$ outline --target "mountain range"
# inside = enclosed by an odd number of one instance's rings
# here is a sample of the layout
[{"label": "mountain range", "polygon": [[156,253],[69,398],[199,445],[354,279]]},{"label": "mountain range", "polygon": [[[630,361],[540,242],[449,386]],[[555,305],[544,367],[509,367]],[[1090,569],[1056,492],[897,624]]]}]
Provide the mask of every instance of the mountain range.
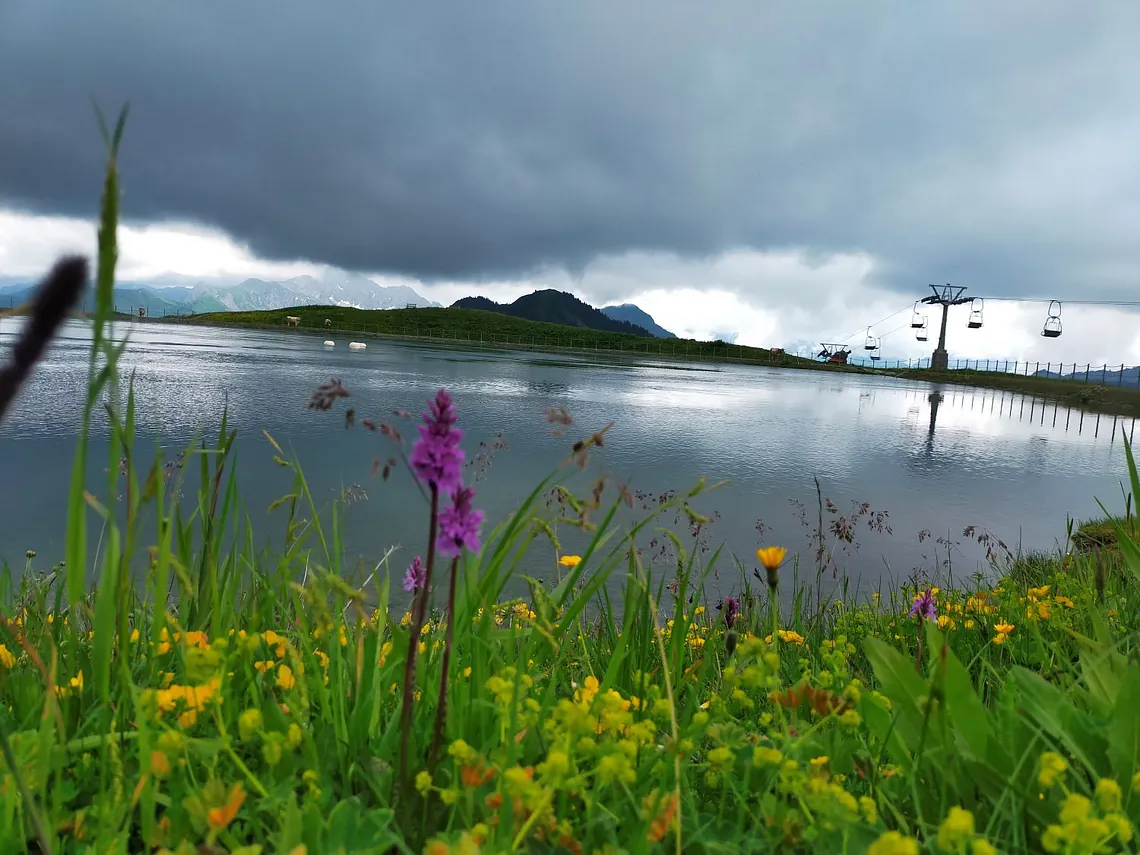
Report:
[{"label": "mountain range", "polygon": [[[324,305],[373,309],[395,309],[409,307],[440,307],[406,285],[382,286],[367,277],[342,271],[333,271],[317,277],[305,275],[281,281],[270,281],[254,278],[230,285],[201,282],[161,285],[127,282],[116,285],[114,301],[117,311],[134,315],[142,306],[150,317],[197,314],[211,312],[269,310],[308,305]],[[509,304],[500,304],[480,296],[466,297],[453,304],[457,308],[479,309],[524,319],[648,337],[677,338],[673,333],[660,327],[649,314],[632,304],[611,305],[599,310],[566,292],[546,288],[524,296]],[[36,285],[17,282],[0,286],[0,309],[18,306],[31,299]],[[89,293],[84,299],[84,308],[91,309]]]},{"label": "mountain range", "polygon": [[676,337],[654,323],[649,314],[630,304],[598,310],[569,293],[545,288],[523,296],[509,304],[500,304],[482,296],[465,297],[452,304],[452,308],[471,309],[493,312],[531,321],[545,322],[612,332],[631,334],[643,337]]},{"label": "mountain range", "polygon": [[667,339],[677,339],[675,334],[658,325],[650,315],[634,304],[624,303],[623,304],[603,307],[600,311],[611,319],[628,322],[647,330],[653,337]]},{"label": "mountain range", "polygon": [[1121,367],[1115,369],[1103,366],[1097,367],[1089,366],[1084,370],[1079,369],[1068,373],[1064,373],[1043,369],[1034,372],[1033,376],[1059,379],[1074,380],[1107,386],[1129,386],[1136,388],[1140,387],[1140,367]]},{"label": "mountain range", "polygon": [[[336,271],[319,277],[304,275],[281,281],[269,281],[251,278],[234,285],[203,283],[163,287],[138,283],[123,283],[115,287],[115,308],[134,315],[143,306],[150,316],[198,314],[203,312],[268,310],[303,305],[331,305],[369,309],[404,308],[413,304],[418,307],[439,307],[406,285],[382,286],[367,277],[341,271]],[[17,283],[0,288],[0,308],[19,305],[31,298],[35,285]]]}]

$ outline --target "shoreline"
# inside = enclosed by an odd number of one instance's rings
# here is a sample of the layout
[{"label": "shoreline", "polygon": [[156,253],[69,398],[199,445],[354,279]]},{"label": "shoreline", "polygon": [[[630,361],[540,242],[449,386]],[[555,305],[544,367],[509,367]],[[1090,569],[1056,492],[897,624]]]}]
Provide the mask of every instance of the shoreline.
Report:
[{"label": "shoreline", "polygon": [[[854,365],[837,365],[784,354],[774,356],[762,349],[737,346],[718,347],[713,343],[705,343],[693,354],[693,344],[686,342],[684,352],[678,353],[673,339],[649,339],[647,343],[656,343],[658,350],[625,349],[601,346],[595,341],[595,347],[540,343],[509,335],[497,336],[492,334],[480,339],[442,335],[398,333],[347,326],[320,327],[302,326],[291,331],[314,335],[355,335],[384,341],[433,344],[474,352],[497,350],[578,355],[604,355],[621,362],[638,358],[651,358],[663,361],[739,365],[828,373],[859,374],[883,379],[964,386],[1013,392],[1073,409],[1113,416],[1140,417],[1140,388],[1121,387],[1001,372],[959,369],[936,372],[928,368],[872,368]],[[279,332],[290,331],[280,323],[226,322],[213,315],[172,318],[145,318],[142,322]],[[733,357],[731,348],[739,348],[741,355]],[[271,310],[276,314],[295,310]],[[399,312],[409,310],[374,310]]]}]

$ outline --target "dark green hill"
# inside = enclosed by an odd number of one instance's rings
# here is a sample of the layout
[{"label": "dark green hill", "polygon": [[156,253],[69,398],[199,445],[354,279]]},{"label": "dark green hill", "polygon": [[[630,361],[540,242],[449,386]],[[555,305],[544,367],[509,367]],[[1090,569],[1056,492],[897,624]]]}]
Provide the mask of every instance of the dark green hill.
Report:
[{"label": "dark green hill", "polygon": [[627,334],[640,337],[651,337],[651,333],[642,327],[624,320],[612,318],[568,293],[546,288],[521,297],[510,304],[500,304],[483,297],[467,297],[455,302],[451,308],[488,311],[536,322],[552,323],[601,331]]},{"label": "dark green hill", "polygon": [[295,316],[301,318],[300,329],[315,332],[323,331],[325,318],[329,320],[338,340],[345,333],[421,337],[528,348],[564,347],[692,357],[719,360],[729,359],[791,367],[812,367],[814,361],[784,354],[774,355],[766,348],[753,348],[722,342],[702,342],[684,339],[662,340],[639,334],[613,332],[527,320],[496,312],[459,308],[428,308],[375,310],[319,305],[244,312],[230,311],[195,315],[174,320],[185,323],[229,327],[288,329],[286,317]]}]

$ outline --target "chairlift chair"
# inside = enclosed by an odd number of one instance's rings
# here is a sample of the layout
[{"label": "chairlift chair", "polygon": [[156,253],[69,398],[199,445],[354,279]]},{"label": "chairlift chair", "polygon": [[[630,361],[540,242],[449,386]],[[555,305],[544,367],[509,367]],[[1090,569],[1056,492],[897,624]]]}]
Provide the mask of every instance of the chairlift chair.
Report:
[{"label": "chairlift chair", "polygon": [[872,349],[869,355],[870,359],[874,362],[880,360],[881,356],[881,339],[876,339],[874,342],[874,349]]},{"label": "chairlift chair", "polygon": [[1049,305],[1048,314],[1042,330],[1042,336],[1050,338],[1055,338],[1060,337],[1062,333],[1061,315],[1061,305],[1060,301],[1052,300]]},{"label": "chairlift chair", "polygon": [[920,314],[918,307],[919,303],[916,300],[914,307],[910,324],[911,328],[916,329],[924,329],[926,326],[926,318]]},{"label": "chairlift chair", "polygon": [[870,327],[868,327],[867,333],[864,344],[864,349],[868,351],[874,350],[878,347],[878,343],[874,336],[871,333]]},{"label": "chairlift chair", "polygon": [[974,298],[971,302],[971,310],[967,325],[969,329],[978,329],[983,327],[983,313],[984,303],[983,298]]},{"label": "chairlift chair", "polygon": [[917,328],[916,336],[916,340],[920,342],[924,342],[928,340],[928,318],[925,316],[921,316],[921,323],[916,326],[912,323],[912,327]]}]

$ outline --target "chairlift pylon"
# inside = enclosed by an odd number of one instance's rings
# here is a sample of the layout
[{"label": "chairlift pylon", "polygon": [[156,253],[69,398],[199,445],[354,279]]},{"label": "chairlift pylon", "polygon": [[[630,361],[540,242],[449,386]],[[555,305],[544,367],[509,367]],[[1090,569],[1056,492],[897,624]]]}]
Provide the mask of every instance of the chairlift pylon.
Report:
[{"label": "chairlift pylon", "polygon": [[1052,300],[1049,305],[1048,314],[1042,330],[1042,336],[1052,338],[1060,337],[1062,333],[1061,315],[1061,305],[1060,301]]},{"label": "chairlift pylon", "polygon": [[867,333],[864,344],[864,349],[870,351],[874,350],[878,347],[878,343],[874,336],[871,333],[871,328],[867,327]]},{"label": "chairlift pylon", "polygon": [[921,315],[918,308],[920,302],[916,301],[914,307],[910,324],[911,328],[916,329],[924,329],[926,326],[926,320],[925,316]]},{"label": "chairlift pylon", "polygon": [[983,298],[975,298],[971,300],[971,309],[967,325],[969,329],[980,329],[983,325],[983,316],[984,302]]},{"label": "chairlift pylon", "polygon": [[[924,342],[928,340],[928,320],[927,316],[921,316],[921,323],[917,326],[916,340],[920,342]],[[911,327],[914,327],[913,322]]]}]

